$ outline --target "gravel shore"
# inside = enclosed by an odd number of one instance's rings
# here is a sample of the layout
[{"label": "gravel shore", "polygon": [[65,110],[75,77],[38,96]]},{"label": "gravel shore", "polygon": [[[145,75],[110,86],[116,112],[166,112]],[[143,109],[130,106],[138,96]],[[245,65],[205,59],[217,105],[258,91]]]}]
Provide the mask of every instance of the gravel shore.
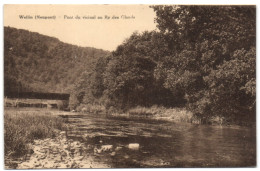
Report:
[{"label": "gravel shore", "polygon": [[99,162],[94,161],[93,155],[92,157],[86,152],[87,148],[84,144],[78,141],[68,140],[65,135],[65,132],[61,132],[59,136],[54,139],[35,140],[33,144],[31,144],[32,154],[28,154],[25,161],[18,164],[17,169],[44,169],[67,168],[111,168],[107,165]]}]

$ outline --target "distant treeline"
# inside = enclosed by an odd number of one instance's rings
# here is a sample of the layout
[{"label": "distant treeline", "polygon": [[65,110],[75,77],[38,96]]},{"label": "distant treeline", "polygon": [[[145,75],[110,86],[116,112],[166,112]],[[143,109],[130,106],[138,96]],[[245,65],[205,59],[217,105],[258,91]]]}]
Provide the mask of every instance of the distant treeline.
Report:
[{"label": "distant treeline", "polygon": [[[135,32],[111,53],[100,51],[93,56],[85,51],[90,50],[61,43],[53,49],[53,44],[59,40],[37,34],[5,27],[5,80],[9,75],[11,80],[15,80],[36,89],[44,86],[34,86],[45,81],[49,88],[54,87],[58,90],[64,87],[71,92],[70,107],[74,108],[85,104],[104,105],[107,110],[126,111],[131,108],[138,106],[150,107],[154,105],[170,107],[182,106],[191,111],[197,116],[205,120],[214,116],[219,116],[231,121],[236,120],[255,120],[256,93],[256,6],[194,6],[152,6],[156,14],[157,31],[139,33]],[[32,47],[34,43],[29,43],[41,39],[48,39],[48,43],[38,47],[35,53]],[[75,63],[67,62],[73,60],[75,55],[80,57],[84,51],[88,55]],[[19,78],[14,78],[12,72],[19,72]],[[46,68],[35,74],[37,67]],[[28,56],[32,54],[36,56],[27,61]],[[13,67],[17,70],[8,69],[14,64],[19,67]],[[29,71],[28,66],[36,69]],[[27,40],[20,41],[20,36]],[[45,59],[46,54],[53,54]],[[27,35],[38,35],[34,38]],[[40,81],[38,77],[37,74],[41,76]],[[17,34],[21,32],[24,36]],[[10,36],[13,31],[14,36]],[[59,46],[64,47],[59,50]],[[46,75],[50,76],[47,80]]]}]

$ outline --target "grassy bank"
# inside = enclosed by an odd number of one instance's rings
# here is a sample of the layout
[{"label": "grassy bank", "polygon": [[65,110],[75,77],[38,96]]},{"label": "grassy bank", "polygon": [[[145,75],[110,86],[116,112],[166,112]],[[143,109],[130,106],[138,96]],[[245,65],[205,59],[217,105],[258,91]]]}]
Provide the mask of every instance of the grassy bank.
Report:
[{"label": "grassy bank", "polygon": [[177,122],[186,122],[190,123],[194,122],[193,114],[183,108],[169,108],[153,106],[148,108],[146,107],[136,107],[131,109],[127,112],[130,117],[150,117],[159,120],[165,120]]},{"label": "grassy bank", "polygon": [[228,123],[225,120],[225,118],[216,116],[210,117],[208,117],[206,121],[202,118],[185,109],[186,108],[168,108],[160,106],[144,107],[137,106],[137,107],[129,109],[128,111],[124,113],[110,112],[109,114],[113,116],[136,118],[147,118],[152,119],[169,121],[176,122],[182,122],[198,124],[207,124],[224,125]]},{"label": "grassy bank", "polygon": [[163,120],[175,122],[182,122],[198,124],[213,124],[220,125],[227,124],[225,118],[216,116],[212,117],[207,117],[207,119],[202,118],[199,116],[195,115],[191,112],[184,108],[168,108],[161,106],[153,105],[155,106],[150,107],[146,107],[138,106],[130,109],[124,112],[120,112],[113,108],[108,109],[110,110],[106,110],[104,106],[100,105],[81,104],[76,110],[78,112],[84,113],[101,114],[106,114],[105,113],[110,116],[118,117],[139,118],[145,118],[150,119]]},{"label": "grassy bank", "polygon": [[85,113],[100,114],[105,114],[109,116],[116,117],[139,118],[143,118],[161,120],[176,122],[182,122],[198,124],[221,125],[229,125],[248,126],[255,125],[255,118],[251,119],[247,117],[242,118],[237,116],[221,116],[197,115],[189,111],[185,108],[176,108],[178,107],[172,108],[160,106],[155,105],[151,107],[145,107],[139,106],[131,108],[125,111],[115,109],[115,108],[111,107],[108,109],[101,105],[97,105],[83,104],[76,109],[77,112]]},{"label": "grassy bank", "polygon": [[46,110],[40,111],[19,111],[19,109],[9,109],[4,111],[4,125],[5,157],[10,158],[21,157],[31,151],[28,145],[30,143],[37,139],[51,138],[56,136],[58,132],[57,130],[63,130],[64,126],[62,118],[53,115],[52,112]]}]

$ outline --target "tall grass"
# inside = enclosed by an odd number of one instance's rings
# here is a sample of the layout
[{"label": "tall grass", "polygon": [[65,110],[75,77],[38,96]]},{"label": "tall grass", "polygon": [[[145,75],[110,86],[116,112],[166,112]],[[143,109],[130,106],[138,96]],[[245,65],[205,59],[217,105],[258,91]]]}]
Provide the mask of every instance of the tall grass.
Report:
[{"label": "tall grass", "polygon": [[179,122],[185,122],[192,123],[196,122],[194,117],[192,113],[183,108],[168,108],[155,106],[149,107],[142,107],[138,106],[138,107],[133,108],[128,111],[128,115],[134,117],[150,117],[155,119],[172,121]]},{"label": "tall grass", "polygon": [[4,117],[4,145],[5,149],[4,149],[6,157],[17,157],[25,155],[29,149],[28,144],[32,142],[36,139],[51,138],[57,136],[57,130],[61,130],[65,129],[63,119],[56,116],[52,115],[52,113],[47,111],[25,111],[9,110],[5,110]]},{"label": "tall grass", "polygon": [[206,124],[223,125],[227,125],[231,124],[227,122],[225,117],[217,116],[213,116],[206,118],[206,120],[202,120],[204,119],[199,116],[195,115],[191,112],[187,110],[184,108],[168,108],[155,106],[149,107],[142,107],[138,106],[136,107],[128,110],[127,114],[126,115],[130,117],[148,117],[153,119],[164,120],[172,121],[177,122],[183,122],[199,124]]}]

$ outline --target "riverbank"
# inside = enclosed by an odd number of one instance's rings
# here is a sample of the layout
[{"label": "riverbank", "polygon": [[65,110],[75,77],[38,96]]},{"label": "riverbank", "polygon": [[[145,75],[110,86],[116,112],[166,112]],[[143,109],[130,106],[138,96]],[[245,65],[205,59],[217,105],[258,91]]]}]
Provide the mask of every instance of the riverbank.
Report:
[{"label": "riverbank", "polygon": [[97,105],[82,105],[75,111],[82,113],[104,114],[111,117],[131,118],[139,119],[137,118],[144,119],[150,119],[163,121],[176,122],[180,122],[198,124],[203,124],[208,123],[206,124],[222,125],[226,125],[229,123],[225,122],[225,117],[220,117],[216,116],[212,117],[208,117],[206,121],[193,114],[193,113],[184,108],[168,108],[161,106],[144,107],[138,106],[130,109],[124,112],[119,112],[115,109],[112,109],[106,110],[105,107]]},{"label": "riverbank", "polygon": [[55,110],[23,109],[16,108],[6,108],[4,116],[4,129],[5,151],[5,169],[42,169],[71,168],[108,168],[110,167],[99,162],[94,162],[93,157],[89,156],[86,150],[88,150],[86,146],[78,141],[67,139],[66,134],[67,126],[65,122],[66,120],[58,116],[62,114],[65,115],[68,113]]},{"label": "riverbank", "polygon": [[59,131],[64,130],[65,128],[64,120],[61,118],[53,115],[52,112],[45,110],[30,110],[26,111],[15,108],[11,108],[9,109],[5,108],[4,115],[4,139],[5,163],[7,168],[12,167],[10,168],[14,168],[17,166],[17,162],[24,160],[25,154],[32,154],[32,149],[30,145],[35,140],[48,138],[52,138],[56,137],[59,133]]},{"label": "riverbank", "polygon": [[121,112],[115,109],[111,108],[106,110],[104,106],[100,105],[82,105],[75,111],[82,113],[82,114],[86,113],[97,114],[105,114],[110,117],[126,118],[139,119],[149,119],[162,121],[177,122],[189,123],[196,124],[200,124],[228,126],[251,126],[256,124],[254,120],[250,119],[247,117],[242,118],[237,118],[234,116],[225,117],[220,115],[220,116],[197,115],[188,110],[184,107],[180,108],[176,107],[174,108],[159,106],[156,105],[151,107],[143,107],[139,106],[132,108],[128,109],[127,111]]},{"label": "riverbank", "polygon": [[30,156],[30,154],[27,155],[27,160],[18,164],[16,169],[51,169],[64,168],[62,169],[69,168],[109,168],[109,166],[98,162],[95,162],[92,156],[86,154],[88,149],[83,143],[78,141],[70,140],[66,138],[66,132],[62,130],[58,136],[54,138],[49,138],[40,140],[36,140],[30,145],[33,152]]}]

